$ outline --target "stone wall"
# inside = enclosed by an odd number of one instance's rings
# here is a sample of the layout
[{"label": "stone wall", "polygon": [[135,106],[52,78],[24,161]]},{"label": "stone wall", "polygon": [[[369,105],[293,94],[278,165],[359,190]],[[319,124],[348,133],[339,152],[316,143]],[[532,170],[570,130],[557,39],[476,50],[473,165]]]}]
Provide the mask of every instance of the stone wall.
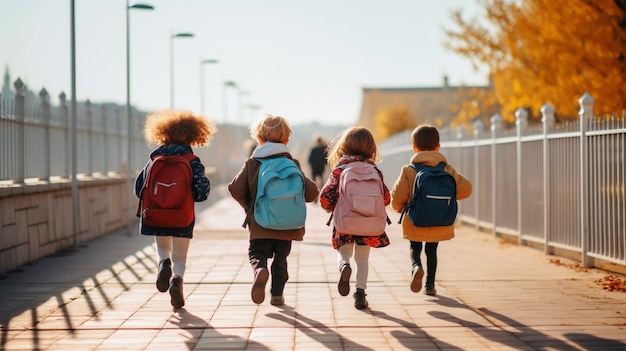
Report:
[{"label": "stone wall", "polygon": [[[0,274],[65,249],[71,249],[75,246],[72,216],[72,185],[70,181],[62,181],[49,183],[0,186]],[[129,193],[124,178],[86,179],[78,182],[78,216],[76,236],[76,244],[90,240],[126,226],[129,219],[133,220],[137,202],[132,193],[128,197]]]}]

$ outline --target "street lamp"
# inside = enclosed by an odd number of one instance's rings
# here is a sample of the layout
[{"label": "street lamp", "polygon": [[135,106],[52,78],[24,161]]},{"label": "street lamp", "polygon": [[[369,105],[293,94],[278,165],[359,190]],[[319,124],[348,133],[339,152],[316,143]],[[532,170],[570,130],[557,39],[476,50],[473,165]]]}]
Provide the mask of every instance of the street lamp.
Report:
[{"label": "street lamp", "polygon": [[172,32],[170,35],[170,108],[173,109],[174,107],[174,59],[173,42],[175,38],[190,38],[194,37],[194,33],[183,32],[174,34]]},{"label": "street lamp", "polygon": [[[129,5],[129,0],[126,0],[126,106],[127,128],[127,160],[126,171],[128,191],[127,194],[130,194],[132,189],[133,174],[131,173],[132,165],[131,161],[132,157],[132,133],[131,112],[130,89],[130,27],[129,14],[131,9],[148,10],[152,10],[155,8],[151,5],[145,4],[137,4]],[[129,234],[132,233],[130,218],[127,222]]]},{"label": "street lamp", "polygon": [[227,123],[228,121],[227,107],[227,103],[228,97],[225,89],[229,87],[238,88],[237,84],[233,81],[225,81],[223,84],[222,92],[223,102],[223,114],[224,122]]},{"label": "street lamp", "polygon": [[205,109],[205,102],[204,75],[205,77],[204,70],[204,64],[215,64],[219,63],[219,61],[215,59],[206,59],[200,61],[200,89],[201,111],[204,116],[206,114]]}]

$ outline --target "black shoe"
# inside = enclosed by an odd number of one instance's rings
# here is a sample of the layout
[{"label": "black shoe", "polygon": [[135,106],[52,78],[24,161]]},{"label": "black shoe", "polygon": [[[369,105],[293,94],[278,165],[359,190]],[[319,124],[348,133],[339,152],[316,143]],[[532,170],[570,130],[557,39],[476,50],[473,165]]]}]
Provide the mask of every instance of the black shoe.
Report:
[{"label": "black shoe", "polygon": [[172,278],[172,281],[169,290],[170,295],[171,299],[171,305],[176,309],[183,307],[185,303],[183,291],[183,279],[179,277]]},{"label": "black shoe", "polygon": [[341,275],[340,273],[340,278],[338,284],[338,291],[341,296],[346,296],[349,294],[350,290],[350,278],[352,270],[349,264],[343,264],[340,269]]},{"label": "black shoe", "polygon": [[168,258],[161,261],[159,265],[159,270],[156,282],[156,287],[159,292],[166,292],[170,285],[170,279],[172,274],[171,265],[171,260]]},{"label": "black shoe", "polygon": [[368,302],[365,297],[366,297],[366,295],[363,289],[357,288],[356,291],[353,296],[355,301],[354,305],[356,309],[364,309],[368,307]]}]

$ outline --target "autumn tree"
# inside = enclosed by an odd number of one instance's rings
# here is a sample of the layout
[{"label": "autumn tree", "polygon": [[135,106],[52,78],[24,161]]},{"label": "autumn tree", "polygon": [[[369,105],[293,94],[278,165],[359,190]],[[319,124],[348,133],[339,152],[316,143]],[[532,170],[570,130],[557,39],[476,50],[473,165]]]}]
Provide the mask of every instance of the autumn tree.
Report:
[{"label": "autumn tree", "polygon": [[491,70],[497,100],[502,106],[502,117],[510,122],[514,119],[514,111],[521,107],[528,108],[531,118],[540,118],[540,107],[549,102],[557,109],[557,117],[561,119],[576,118],[579,107],[577,99],[588,91],[596,100],[594,108],[597,115],[623,111],[626,106],[626,0],[570,0],[566,2],[550,0],[478,0],[486,13],[487,22],[464,18],[461,8],[450,13],[457,29],[447,29],[447,47],[468,58],[475,64],[486,64]]},{"label": "autumn tree", "polygon": [[405,105],[396,105],[388,108],[376,116],[376,127],[377,125],[375,136],[377,140],[383,140],[390,136],[406,130],[411,130],[417,126],[418,122],[410,109]]},{"label": "autumn tree", "polygon": [[491,116],[500,112],[500,105],[497,100],[494,90],[490,87],[462,87],[458,90],[460,103],[451,105],[451,111],[455,114],[455,118],[450,122],[450,126],[455,129],[463,125],[468,131],[472,131],[475,120],[481,120],[484,126],[489,125]]}]

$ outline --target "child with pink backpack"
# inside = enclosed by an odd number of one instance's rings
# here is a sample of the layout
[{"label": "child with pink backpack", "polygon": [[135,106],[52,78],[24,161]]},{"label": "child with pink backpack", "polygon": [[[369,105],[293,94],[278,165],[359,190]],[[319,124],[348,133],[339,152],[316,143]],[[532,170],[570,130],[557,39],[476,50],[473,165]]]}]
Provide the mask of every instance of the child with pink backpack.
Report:
[{"label": "child with pink backpack", "polygon": [[333,221],[332,245],[337,251],[337,260],[340,273],[338,291],[341,296],[347,296],[350,291],[350,278],[352,271],[350,261],[353,255],[356,265],[356,291],[353,296],[355,309],[363,309],[369,307],[365,292],[368,276],[370,247],[378,248],[389,245],[389,239],[385,232],[385,228],[389,221],[384,208],[390,203],[390,193],[383,180],[383,174],[375,165],[380,159],[373,136],[367,128],[354,127],[345,131],[340,138],[331,144],[328,161],[332,171],[320,194],[320,206],[326,210],[332,212],[328,225]]}]

